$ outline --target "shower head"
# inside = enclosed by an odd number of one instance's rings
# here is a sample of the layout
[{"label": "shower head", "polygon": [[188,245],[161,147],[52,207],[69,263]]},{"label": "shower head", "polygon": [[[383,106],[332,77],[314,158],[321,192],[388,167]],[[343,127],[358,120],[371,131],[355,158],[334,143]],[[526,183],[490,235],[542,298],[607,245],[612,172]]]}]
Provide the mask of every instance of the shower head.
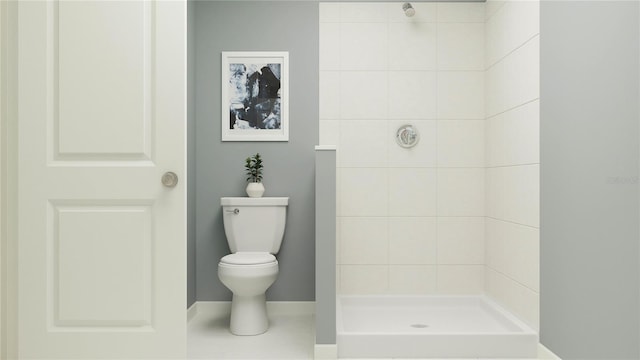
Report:
[{"label": "shower head", "polygon": [[402,8],[404,12],[407,17],[411,17],[415,15],[415,10],[411,4],[412,3],[407,2],[402,5]]}]

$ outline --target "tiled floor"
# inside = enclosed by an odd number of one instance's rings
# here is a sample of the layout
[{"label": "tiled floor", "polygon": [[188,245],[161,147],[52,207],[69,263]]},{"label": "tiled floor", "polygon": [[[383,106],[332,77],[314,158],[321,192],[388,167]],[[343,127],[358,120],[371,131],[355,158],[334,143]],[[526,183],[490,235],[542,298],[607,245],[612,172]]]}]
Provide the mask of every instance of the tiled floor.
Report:
[{"label": "tiled floor", "polygon": [[230,307],[228,303],[206,302],[199,302],[197,313],[188,324],[188,353],[189,359],[213,359],[217,360],[236,359],[289,359],[302,360],[313,359],[315,335],[313,312],[313,306],[303,306],[291,311],[275,306],[268,307],[270,327],[266,333],[256,336],[234,336],[228,331]]},{"label": "tiled floor", "polygon": [[[228,330],[230,307],[228,303],[210,302],[199,302],[197,314],[188,322],[188,351],[189,359],[209,359],[213,360],[244,359],[248,360],[269,359],[286,360],[284,359],[307,360],[313,359],[315,337],[313,308],[312,303],[292,307],[269,304],[270,329],[265,334],[254,336],[234,336]],[[379,360],[395,360],[393,359],[375,359]]]}]

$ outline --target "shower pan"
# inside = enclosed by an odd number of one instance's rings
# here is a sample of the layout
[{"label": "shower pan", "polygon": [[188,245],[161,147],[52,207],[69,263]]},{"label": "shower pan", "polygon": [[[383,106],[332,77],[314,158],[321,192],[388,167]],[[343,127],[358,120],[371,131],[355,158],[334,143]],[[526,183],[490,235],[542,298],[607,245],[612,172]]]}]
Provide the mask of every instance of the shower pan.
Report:
[{"label": "shower pan", "polygon": [[338,300],[337,313],[337,334],[338,354],[340,358],[530,358],[537,358],[538,333],[485,296],[340,296]]}]

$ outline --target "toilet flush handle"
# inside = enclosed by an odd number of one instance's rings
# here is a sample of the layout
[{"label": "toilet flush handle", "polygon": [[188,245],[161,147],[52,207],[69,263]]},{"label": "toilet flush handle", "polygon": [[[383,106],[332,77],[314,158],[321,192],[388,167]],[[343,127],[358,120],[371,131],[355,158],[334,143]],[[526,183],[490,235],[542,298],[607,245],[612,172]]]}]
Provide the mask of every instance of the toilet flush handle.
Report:
[{"label": "toilet flush handle", "polygon": [[236,215],[239,214],[240,210],[237,208],[233,210],[226,210],[226,212],[232,213]]}]

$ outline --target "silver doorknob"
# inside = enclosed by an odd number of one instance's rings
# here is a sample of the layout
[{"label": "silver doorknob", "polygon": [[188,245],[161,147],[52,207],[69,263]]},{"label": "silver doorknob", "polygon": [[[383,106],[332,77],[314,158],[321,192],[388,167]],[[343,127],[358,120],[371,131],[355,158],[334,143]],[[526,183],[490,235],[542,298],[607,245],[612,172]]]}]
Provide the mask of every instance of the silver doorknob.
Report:
[{"label": "silver doorknob", "polygon": [[167,172],[162,176],[161,180],[162,184],[167,187],[174,187],[177,185],[178,181],[178,176],[173,172]]}]

